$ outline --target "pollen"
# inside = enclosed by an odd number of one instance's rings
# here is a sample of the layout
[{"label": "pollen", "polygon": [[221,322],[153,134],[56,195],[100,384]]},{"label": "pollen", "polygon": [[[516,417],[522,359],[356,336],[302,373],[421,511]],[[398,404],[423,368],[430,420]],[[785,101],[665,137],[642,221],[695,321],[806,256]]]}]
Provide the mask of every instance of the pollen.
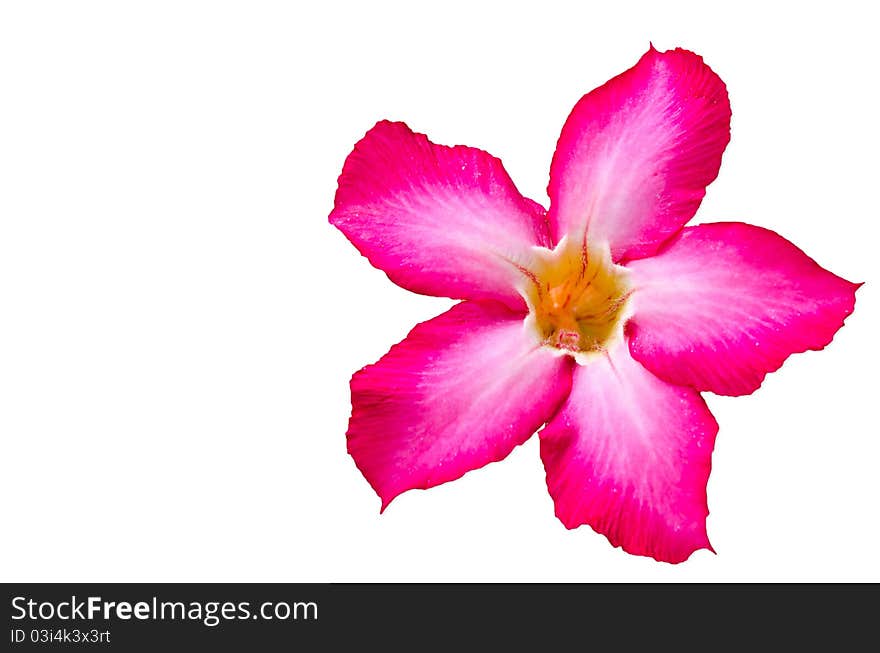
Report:
[{"label": "pollen", "polygon": [[631,292],[626,269],[613,263],[607,247],[581,247],[564,238],[554,250],[540,249],[521,289],[530,309],[530,322],[543,344],[574,356],[581,363],[586,355],[604,352],[610,343],[622,336],[623,324],[627,315],[626,306]]}]

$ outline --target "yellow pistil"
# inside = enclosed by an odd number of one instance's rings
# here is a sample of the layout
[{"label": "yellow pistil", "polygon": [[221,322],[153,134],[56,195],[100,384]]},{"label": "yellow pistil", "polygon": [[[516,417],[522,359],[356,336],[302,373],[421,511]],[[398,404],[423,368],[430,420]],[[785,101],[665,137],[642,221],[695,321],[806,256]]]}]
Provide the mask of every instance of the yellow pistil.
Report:
[{"label": "yellow pistil", "polygon": [[572,355],[581,362],[590,355],[604,351],[611,342],[622,335],[626,304],[630,293],[626,269],[613,263],[607,246],[587,248],[563,239],[554,250],[541,249],[537,252],[536,261],[525,274],[526,279],[521,290],[530,308],[530,321],[544,344]]}]

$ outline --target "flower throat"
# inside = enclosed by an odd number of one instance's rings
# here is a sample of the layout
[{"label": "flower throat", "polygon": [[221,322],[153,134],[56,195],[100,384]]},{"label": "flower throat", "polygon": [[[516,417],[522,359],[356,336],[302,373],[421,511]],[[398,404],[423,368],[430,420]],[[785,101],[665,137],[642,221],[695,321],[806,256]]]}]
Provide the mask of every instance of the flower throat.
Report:
[{"label": "flower throat", "polygon": [[542,250],[538,263],[529,274],[523,292],[531,312],[531,318],[541,340],[546,345],[574,355],[597,353],[605,350],[607,345],[621,334],[626,304],[630,291],[625,269],[612,263],[608,248],[582,248],[562,240],[554,250]]}]

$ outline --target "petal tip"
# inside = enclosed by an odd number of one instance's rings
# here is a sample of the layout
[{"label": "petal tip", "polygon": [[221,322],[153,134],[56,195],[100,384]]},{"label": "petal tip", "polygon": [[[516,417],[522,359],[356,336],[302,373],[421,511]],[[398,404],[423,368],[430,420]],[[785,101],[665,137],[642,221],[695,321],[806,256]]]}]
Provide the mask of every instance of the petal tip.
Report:
[{"label": "petal tip", "polygon": [[384,498],[380,494],[381,504],[379,514],[382,515],[391,503],[396,497]]},{"label": "petal tip", "polygon": [[626,554],[652,558],[657,562],[669,564],[679,564],[687,561],[697,551],[705,549],[717,556],[717,552],[713,547],[704,528],[696,533],[692,542],[674,550],[668,550],[658,551],[630,545],[622,539],[616,537],[612,534],[603,532],[588,522],[576,518],[573,513],[566,513],[560,509],[560,502],[556,502],[551,491],[551,496],[554,500],[555,507],[554,514],[561,524],[568,530],[575,530],[586,525],[596,534],[605,538],[612,547],[619,549]]}]

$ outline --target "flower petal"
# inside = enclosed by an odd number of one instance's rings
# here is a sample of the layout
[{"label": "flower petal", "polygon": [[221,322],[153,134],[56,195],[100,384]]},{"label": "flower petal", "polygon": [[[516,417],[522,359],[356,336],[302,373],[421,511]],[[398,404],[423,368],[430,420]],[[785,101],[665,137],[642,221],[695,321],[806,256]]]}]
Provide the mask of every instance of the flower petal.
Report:
[{"label": "flower petal", "polygon": [[428,488],[458,478],[467,472],[503,458],[532,435],[551,415],[571,388],[571,359],[540,346],[524,325],[524,315],[510,311],[499,303],[462,302],[438,317],[415,327],[404,341],[394,346],[380,361],[356,373],[351,382],[353,408],[348,433],[348,449],[363,474],[382,499],[383,509],[398,494],[413,488]]},{"label": "flower petal", "polygon": [[572,238],[608,242],[615,262],[650,255],[694,215],[704,195],[706,186],[717,176],[723,152],[729,140],[730,109],[725,84],[697,55],[681,49],[660,53],[652,47],[635,66],[584,96],[576,105],[563,127],[551,167],[549,188],[551,233],[557,241],[567,234]]},{"label": "flower petal", "polygon": [[629,553],[650,556],[660,561],[681,562],[697,549],[711,548],[704,523],[708,514],[706,491],[717,424],[699,394],[691,389],[670,385],[651,374],[631,358],[624,343],[605,355],[575,369],[571,393],[566,403],[540,433],[541,456],[546,470],[548,489],[554,501],[557,517],[570,529],[586,523]]},{"label": "flower petal", "polygon": [[716,223],[686,228],[655,257],[631,262],[634,314],[627,327],[632,355],[654,373],[671,382],[726,395],[749,394],[759,387],[766,374],[779,368],[790,354],[825,347],[853,309],[857,286],[827,271],[788,241],[770,230],[739,223]]},{"label": "flower petal", "polygon": [[354,148],[344,164],[330,222],[339,228],[374,266],[384,271],[395,284],[419,293],[463,299],[498,299],[517,309],[525,305],[515,287],[522,276],[517,268],[529,265],[532,245],[549,246],[549,235],[543,207],[521,196],[498,159],[481,150],[462,146],[449,147],[433,144],[424,135],[413,133],[405,124],[380,121]]}]

